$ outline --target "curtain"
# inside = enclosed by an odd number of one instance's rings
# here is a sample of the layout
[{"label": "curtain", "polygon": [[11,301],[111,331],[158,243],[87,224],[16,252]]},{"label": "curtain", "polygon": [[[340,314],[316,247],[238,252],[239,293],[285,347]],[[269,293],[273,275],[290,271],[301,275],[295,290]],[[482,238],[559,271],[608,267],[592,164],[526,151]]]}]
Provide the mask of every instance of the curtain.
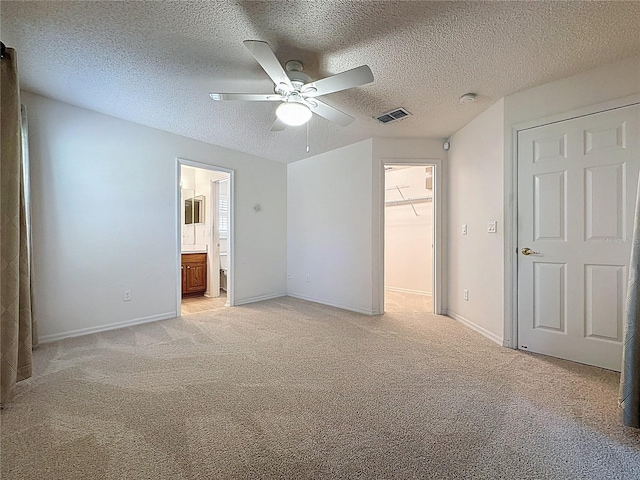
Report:
[{"label": "curtain", "polygon": [[627,296],[627,312],[624,335],[623,356],[623,362],[621,372],[620,402],[624,425],[640,429],[640,178],[639,178],[634,227],[632,241],[630,268]]},{"label": "curtain", "polygon": [[1,72],[0,85],[1,91],[0,106],[1,110],[0,215],[0,394],[0,405],[4,405],[9,400],[15,383],[31,376],[32,366],[33,332],[34,327],[31,307],[31,287],[30,244],[27,227],[27,210],[25,184],[27,176],[23,147],[23,121],[20,104],[16,57],[15,49],[7,48],[0,62]]}]

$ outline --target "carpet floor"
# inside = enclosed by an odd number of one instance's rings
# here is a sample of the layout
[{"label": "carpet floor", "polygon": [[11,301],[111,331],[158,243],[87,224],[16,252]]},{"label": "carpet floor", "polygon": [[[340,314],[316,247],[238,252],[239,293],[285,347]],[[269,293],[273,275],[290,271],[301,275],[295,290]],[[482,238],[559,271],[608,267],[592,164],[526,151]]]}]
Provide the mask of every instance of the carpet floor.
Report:
[{"label": "carpet floor", "polygon": [[35,353],[35,377],[19,384],[14,400],[1,414],[1,479],[215,479],[274,478],[297,479],[337,478],[530,479],[640,479],[640,431],[621,427],[616,400],[619,376],[613,372],[500,347],[449,318],[412,311],[399,311],[371,317],[286,297],[234,308],[222,308],[189,316],[61,341],[43,346]]}]

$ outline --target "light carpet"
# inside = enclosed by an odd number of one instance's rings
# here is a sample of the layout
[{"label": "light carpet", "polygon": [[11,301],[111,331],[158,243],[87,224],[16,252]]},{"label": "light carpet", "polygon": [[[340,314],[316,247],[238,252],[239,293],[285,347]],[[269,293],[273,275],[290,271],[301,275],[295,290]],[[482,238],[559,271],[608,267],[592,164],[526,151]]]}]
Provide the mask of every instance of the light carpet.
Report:
[{"label": "light carpet", "polygon": [[190,316],[62,341],[41,347],[35,354],[35,377],[20,384],[14,402],[2,412],[2,479],[180,479],[275,478],[298,479],[336,478],[531,479],[640,479],[640,432],[621,426],[616,400],[619,376],[614,372],[502,348],[449,318],[409,311],[371,317],[290,298],[282,298],[234,308],[223,308]]}]

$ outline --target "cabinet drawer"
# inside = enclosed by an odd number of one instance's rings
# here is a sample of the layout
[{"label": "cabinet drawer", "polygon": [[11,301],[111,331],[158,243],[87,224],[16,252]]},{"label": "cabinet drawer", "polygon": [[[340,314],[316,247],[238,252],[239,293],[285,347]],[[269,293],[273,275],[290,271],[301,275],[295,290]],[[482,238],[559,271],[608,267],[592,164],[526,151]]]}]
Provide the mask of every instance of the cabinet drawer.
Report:
[{"label": "cabinet drawer", "polygon": [[183,264],[206,264],[207,254],[205,253],[194,253],[192,254],[182,254],[181,260]]}]

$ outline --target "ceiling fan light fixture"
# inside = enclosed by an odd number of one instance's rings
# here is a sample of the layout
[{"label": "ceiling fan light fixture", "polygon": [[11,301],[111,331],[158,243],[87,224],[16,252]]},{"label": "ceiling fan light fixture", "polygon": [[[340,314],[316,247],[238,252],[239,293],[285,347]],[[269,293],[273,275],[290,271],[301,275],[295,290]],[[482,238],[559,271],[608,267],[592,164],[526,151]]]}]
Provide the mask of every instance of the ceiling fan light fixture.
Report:
[{"label": "ceiling fan light fixture", "polygon": [[276,115],[281,121],[290,126],[299,126],[305,124],[311,119],[312,113],[309,107],[301,103],[295,102],[284,102],[276,110]]}]

